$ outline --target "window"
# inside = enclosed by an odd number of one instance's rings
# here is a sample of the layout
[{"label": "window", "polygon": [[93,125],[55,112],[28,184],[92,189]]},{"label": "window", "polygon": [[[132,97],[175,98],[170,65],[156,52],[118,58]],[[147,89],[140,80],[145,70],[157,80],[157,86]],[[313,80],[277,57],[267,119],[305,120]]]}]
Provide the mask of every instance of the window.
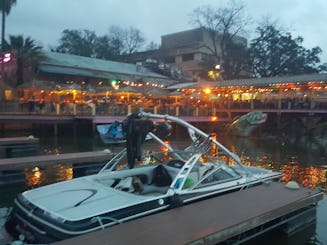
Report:
[{"label": "window", "polygon": [[194,54],[193,53],[191,54],[186,54],[182,55],[182,61],[189,61],[194,60]]},{"label": "window", "polygon": [[213,170],[215,172],[210,173],[210,172],[204,174],[205,176],[205,177],[198,186],[198,187],[202,187],[207,185],[216,184],[218,183],[227,181],[233,179],[233,176],[228,173],[222,169],[219,169],[215,170],[217,171]]},{"label": "window", "polygon": [[170,57],[166,57],[165,60],[166,63],[175,63],[175,57],[173,56],[168,56]]}]

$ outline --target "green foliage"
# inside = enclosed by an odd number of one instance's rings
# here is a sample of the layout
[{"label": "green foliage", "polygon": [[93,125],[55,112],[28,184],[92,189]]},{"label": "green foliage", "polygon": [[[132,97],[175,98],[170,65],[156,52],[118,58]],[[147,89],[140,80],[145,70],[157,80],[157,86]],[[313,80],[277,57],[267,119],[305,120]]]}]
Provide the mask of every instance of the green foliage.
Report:
[{"label": "green foliage", "polygon": [[97,38],[94,45],[94,54],[95,58],[110,60],[110,59],[114,59],[114,57],[119,55],[119,50],[116,46],[115,42],[112,40],[106,35],[105,35]]},{"label": "green foliage", "polygon": [[0,3],[0,9],[2,13],[2,24],[1,41],[1,47],[2,51],[4,49],[5,37],[5,16],[9,15],[10,12],[12,7],[16,4],[16,0],[1,0]]},{"label": "green foliage", "polygon": [[57,52],[64,53],[68,53],[83,56],[90,57],[94,56],[94,46],[95,44],[97,39],[96,35],[94,31],[84,30],[69,30],[67,29],[62,32],[62,36],[59,41],[59,45],[56,49]]},{"label": "green foliage", "polygon": [[226,42],[226,46],[225,50],[226,54],[223,64],[222,76],[229,79],[246,78],[248,78],[250,75],[249,71],[251,66],[250,63],[250,58],[248,50],[245,44],[241,43],[237,43],[231,40]]},{"label": "green foliage", "polygon": [[10,12],[12,7],[16,4],[16,0],[1,0],[0,3],[0,9],[2,12],[3,10],[5,14],[8,15],[9,15]]},{"label": "green foliage", "polygon": [[285,33],[278,29],[272,24],[268,23],[258,27],[257,29],[258,37],[252,40],[250,44],[250,53],[254,74],[258,77],[269,77],[281,75],[288,75],[301,74],[316,73],[320,71],[318,64],[320,60],[318,56],[321,52],[321,50],[318,46],[311,49],[306,49],[302,46],[303,38],[301,37],[293,38],[291,34],[287,32]]},{"label": "green foliage", "polygon": [[109,35],[97,36],[94,31],[86,30],[69,30],[67,29],[62,32],[62,36],[59,41],[59,45],[55,49],[56,52],[66,53],[89,57],[93,57],[103,59],[115,59],[118,55],[123,54],[130,54],[137,51],[144,43],[145,40],[142,33],[138,29],[130,27],[129,29],[123,29],[116,26],[112,26],[109,30]]},{"label": "green foliage", "polygon": [[16,83],[15,86],[21,85],[24,81],[24,68],[28,68],[35,67],[42,61],[46,59],[46,57],[42,50],[42,47],[37,45],[35,41],[28,36],[25,40],[22,35],[15,36],[11,35],[9,38],[9,41],[7,49],[11,52],[13,56],[16,60],[17,66]]}]

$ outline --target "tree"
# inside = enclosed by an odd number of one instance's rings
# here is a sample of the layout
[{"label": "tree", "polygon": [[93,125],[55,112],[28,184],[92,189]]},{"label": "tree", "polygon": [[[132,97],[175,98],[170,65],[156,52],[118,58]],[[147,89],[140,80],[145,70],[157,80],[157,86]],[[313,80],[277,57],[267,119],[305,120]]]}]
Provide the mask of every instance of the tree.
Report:
[{"label": "tree", "polygon": [[1,43],[1,48],[2,52],[4,50],[5,36],[5,18],[10,12],[12,7],[16,4],[16,0],[1,0],[1,3],[0,8],[2,12],[2,26]]},{"label": "tree", "polygon": [[143,44],[145,40],[142,33],[138,29],[130,27],[129,29],[123,29],[117,26],[111,26],[107,35],[97,36],[94,31],[86,30],[69,30],[67,29],[62,32],[62,36],[59,41],[59,45],[55,48],[53,50],[57,52],[73,54],[82,56],[98,58],[103,59],[110,59],[114,60],[118,55],[123,54],[130,54],[137,51]]},{"label": "tree", "polygon": [[[231,79],[239,76],[242,70],[246,69],[248,62],[248,55],[246,55],[247,49],[247,40],[239,35],[244,29],[247,23],[247,20],[243,13],[244,5],[233,1],[230,6],[227,7],[215,8],[211,6],[205,6],[195,9],[191,15],[191,22],[197,26],[205,28],[209,34],[210,42],[206,47],[214,58],[208,62],[214,67],[217,64],[221,64],[222,70],[222,75],[224,79]],[[235,48],[239,51],[240,52],[235,52]],[[206,66],[210,65],[207,61]],[[241,57],[239,54],[241,52]]]},{"label": "tree", "polygon": [[118,54],[122,54],[124,50],[124,38],[125,32],[121,27],[117,26],[112,26],[109,28],[109,32],[108,35],[110,39],[110,43],[115,50],[117,50]]},{"label": "tree", "polygon": [[267,21],[257,27],[256,32],[258,33],[258,37],[252,40],[250,46],[250,54],[255,76],[260,77],[269,77],[281,75],[289,75],[300,74],[317,73],[324,66],[317,66],[320,61],[318,55],[322,52],[318,46],[311,49],[306,49],[302,46],[303,38],[299,36],[295,38],[292,37],[291,33],[282,31],[273,23]]},{"label": "tree", "polygon": [[[35,68],[41,61],[46,59],[46,57],[42,50],[42,47],[37,45],[35,41],[28,37],[25,40],[22,35],[15,36],[11,35],[9,38],[9,49],[13,56],[16,61],[17,66],[15,87],[23,83],[24,83],[24,70],[31,68]],[[30,69],[33,70],[35,69]]]},{"label": "tree", "polygon": [[118,26],[111,26],[109,30],[109,36],[112,40],[112,44],[116,44],[117,48],[119,48],[120,52],[120,54],[131,54],[138,51],[144,45],[145,41],[145,39],[143,34],[139,29],[132,27],[127,28],[129,29],[124,29]]},{"label": "tree", "polygon": [[114,44],[112,42],[114,41],[110,39],[108,35],[104,35],[104,36],[97,37],[95,41],[94,50],[95,58],[110,60],[115,59],[115,57],[119,55],[119,49],[116,49]]},{"label": "tree", "polygon": [[66,53],[89,57],[93,57],[95,56],[94,51],[94,46],[96,42],[97,37],[94,31],[86,30],[71,30],[65,29],[62,33],[62,37],[60,38],[58,47],[54,50],[61,53]]},{"label": "tree", "polygon": [[124,39],[126,53],[129,54],[133,53],[137,51],[144,45],[145,41],[144,35],[143,35],[141,31],[135,28],[131,27],[126,30],[126,31]]},{"label": "tree", "polygon": [[160,47],[160,45],[152,41],[149,43],[148,43],[145,49],[146,51],[153,50],[158,50]]}]

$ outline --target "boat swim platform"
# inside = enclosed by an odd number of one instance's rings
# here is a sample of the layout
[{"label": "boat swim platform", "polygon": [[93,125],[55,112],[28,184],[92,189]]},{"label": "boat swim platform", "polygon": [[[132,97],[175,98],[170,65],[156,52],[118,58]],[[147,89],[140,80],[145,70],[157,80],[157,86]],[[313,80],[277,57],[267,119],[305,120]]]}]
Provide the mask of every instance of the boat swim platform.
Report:
[{"label": "boat swim platform", "polygon": [[108,161],[112,156],[111,151],[107,150],[101,151],[95,151],[72,153],[57,154],[47,155],[41,155],[24,157],[10,158],[4,158],[0,159],[0,171],[7,170],[17,170],[25,168],[30,168],[44,166],[48,166],[58,164],[68,164],[91,163],[99,163]]},{"label": "boat swim platform", "polygon": [[[296,190],[287,188],[283,183],[276,182],[258,186],[208,199],[131,221],[98,231],[76,237],[53,243],[51,245],[71,245],[76,244],[83,245],[104,244],[102,245],[135,244],[177,245],[186,244],[198,245],[203,244],[234,244],[239,243],[239,238],[250,232],[260,228],[261,232],[257,232],[247,237],[249,239],[263,233],[263,229],[266,224],[266,230],[274,228],[283,224],[289,219],[296,216],[301,210],[312,208],[315,212],[316,203],[323,199],[323,193],[317,190],[307,189],[301,188]],[[298,219],[303,220],[304,216]]]}]

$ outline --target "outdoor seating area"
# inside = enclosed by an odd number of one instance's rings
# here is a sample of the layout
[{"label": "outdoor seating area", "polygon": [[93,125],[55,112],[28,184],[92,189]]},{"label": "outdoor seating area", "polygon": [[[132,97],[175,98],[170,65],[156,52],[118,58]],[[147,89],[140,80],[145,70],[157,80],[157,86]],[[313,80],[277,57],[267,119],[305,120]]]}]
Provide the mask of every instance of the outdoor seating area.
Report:
[{"label": "outdoor seating area", "polygon": [[217,83],[197,83],[179,84],[180,89],[159,84],[131,84],[119,81],[113,86],[105,86],[99,82],[87,86],[72,82],[62,84],[44,81],[36,81],[32,83],[24,84],[15,89],[6,88],[5,92],[6,96],[0,107],[0,114],[40,114],[63,115],[80,115],[123,116],[141,109],[154,113],[169,114],[179,116],[213,116],[228,117],[231,111],[270,110],[325,110],[327,106],[327,81],[299,83],[276,83],[257,86],[246,85],[238,86],[234,84],[233,86],[217,85]]}]

